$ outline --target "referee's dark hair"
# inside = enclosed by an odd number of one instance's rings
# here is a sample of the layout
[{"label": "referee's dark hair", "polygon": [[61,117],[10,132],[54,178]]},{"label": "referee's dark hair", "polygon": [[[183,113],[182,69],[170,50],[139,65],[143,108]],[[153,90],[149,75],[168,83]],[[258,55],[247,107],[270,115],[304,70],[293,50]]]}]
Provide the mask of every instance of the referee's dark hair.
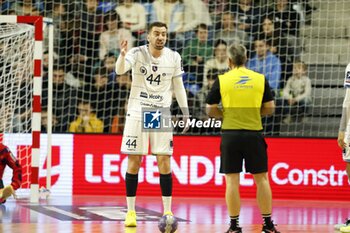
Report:
[{"label": "referee's dark hair", "polygon": [[245,64],[247,60],[246,52],[247,52],[246,48],[242,45],[238,44],[234,44],[230,46],[228,50],[228,55],[229,59],[235,67],[239,67],[245,65]]},{"label": "referee's dark hair", "polygon": [[166,24],[162,22],[155,22],[151,23],[148,27],[148,33],[152,31],[151,30],[154,28],[152,27],[166,27],[164,28],[168,29]]}]

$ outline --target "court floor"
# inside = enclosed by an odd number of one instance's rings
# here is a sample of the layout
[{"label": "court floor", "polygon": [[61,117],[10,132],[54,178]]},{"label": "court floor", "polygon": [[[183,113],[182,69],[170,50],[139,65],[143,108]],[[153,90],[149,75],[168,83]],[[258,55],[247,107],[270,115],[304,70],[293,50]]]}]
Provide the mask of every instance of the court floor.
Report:
[{"label": "court floor", "polygon": [[[126,210],[124,197],[98,196],[84,196],[62,197],[55,196],[47,200],[40,200],[40,204],[31,204],[24,200],[9,199],[5,205],[0,206],[0,214],[1,218],[0,233],[66,233],[75,232],[130,233],[159,233],[157,226],[158,219],[161,215],[161,198],[138,196],[136,202],[139,221],[137,228],[124,228],[123,221]],[[274,200],[273,218],[280,231],[293,233],[300,232],[338,232],[333,230],[333,225],[344,221],[345,218],[350,217],[350,202],[313,201]],[[223,198],[173,198],[173,211],[179,222],[178,233],[221,233],[227,230],[229,222],[225,203]],[[240,219],[240,223],[243,228],[243,232],[261,232],[261,217],[254,199],[243,199]]]}]

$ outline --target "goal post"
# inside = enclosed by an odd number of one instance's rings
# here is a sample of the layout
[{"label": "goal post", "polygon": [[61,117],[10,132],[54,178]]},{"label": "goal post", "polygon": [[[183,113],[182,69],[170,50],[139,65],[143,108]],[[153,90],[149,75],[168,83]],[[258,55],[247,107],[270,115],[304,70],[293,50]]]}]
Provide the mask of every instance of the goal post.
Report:
[{"label": "goal post", "polygon": [[[24,104],[28,113],[23,120],[22,111],[19,118],[20,125],[24,121],[29,125],[28,128],[21,128],[14,130],[14,124],[10,124],[3,128],[4,139],[6,139],[6,134],[8,134],[7,138],[13,137],[13,141],[21,140],[18,135],[27,135],[31,132],[31,138],[28,146],[26,139],[23,143],[31,148],[26,148],[24,152],[18,152],[22,147],[21,142],[14,143],[13,147],[9,146],[11,150],[15,150],[17,155],[21,154],[20,160],[23,170],[23,188],[30,188],[30,202],[38,202],[39,198],[39,169],[41,149],[41,145],[40,141],[41,135],[41,109],[42,79],[43,49],[44,25],[45,21],[50,23],[50,19],[46,20],[40,16],[26,16],[0,15],[0,45],[2,45],[2,54],[4,62],[0,63],[0,67],[3,71],[1,75],[1,83],[10,83],[2,87],[5,99],[7,98],[14,103],[10,109],[9,117],[14,116],[17,112],[16,108],[20,108]],[[53,58],[49,51],[49,67],[52,69]],[[47,164],[48,170],[51,166],[51,158],[47,158]],[[50,188],[50,178],[47,181],[47,188]],[[50,156],[50,146],[47,146],[48,156]],[[4,108],[6,103],[2,101],[3,103],[1,107]],[[4,143],[10,143],[8,138]],[[12,87],[18,85],[17,90]],[[17,79],[10,79],[14,77],[18,76]],[[54,30],[50,26],[49,31]],[[48,79],[52,82],[52,76]],[[13,88],[8,90],[9,86]],[[24,98],[19,100],[23,96],[24,94]],[[50,134],[47,138],[51,138]]]}]

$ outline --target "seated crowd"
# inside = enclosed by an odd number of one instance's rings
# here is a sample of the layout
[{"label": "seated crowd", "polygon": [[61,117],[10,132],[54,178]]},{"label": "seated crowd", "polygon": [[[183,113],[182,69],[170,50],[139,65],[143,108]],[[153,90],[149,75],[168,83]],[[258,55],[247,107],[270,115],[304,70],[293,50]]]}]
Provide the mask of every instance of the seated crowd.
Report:
[{"label": "seated crowd", "polygon": [[[147,25],[155,21],[165,22],[168,26],[168,46],[181,54],[186,74],[183,78],[188,95],[190,112],[194,118],[206,119],[204,112],[204,100],[214,80],[228,69],[226,50],[231,43],[239,43],[248,47],[248,58],[247,67],[265,75],[276,97],[276,101],[280,106],[279,117],[265,121],[278,126],[271,130],[278,134],[279,122],[290,123],[296,114],[305,114],[310,98],[311,85],[307,75],[306,65],[299,61],[301,49],[299,40],[300,14],[293,9],[294,0],[276,0],[272,1],[238,0],[234,1],[224,0],[217,1],[205,0],[164,0],[144,1],[122,0],[116,1],[82,0],[79,4],[74,1],[6,0],[0,5],[2,14],[29,15],[41,15],[53,19],[55,29],[54,44],[53,97],[53,132],[73,132],[122,133],[124,119],[131,82],[131,74],[116,75],[115,66],[121,40],[127,40],[130,48],[147,43],[146,35]],[[44,62],[44,75],[43,89],[47,90],[47,62]],[[47,94],[43,93],[42,102],[44,110],[47,106]],[[44,56],[47,60],[47,51]]]}]

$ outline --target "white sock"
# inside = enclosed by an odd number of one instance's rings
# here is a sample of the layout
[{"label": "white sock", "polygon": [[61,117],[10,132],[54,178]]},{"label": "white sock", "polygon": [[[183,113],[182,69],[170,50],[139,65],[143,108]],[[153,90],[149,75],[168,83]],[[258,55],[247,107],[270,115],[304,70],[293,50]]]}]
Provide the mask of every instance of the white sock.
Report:
[{"label": "white sock", "polygon": [[135,211],[135,202],[136,196],[132,197],[128,197],[128,196],[126,197],[127,203],[127,207],[128,211]]},{"label": "white sock", "polygon": [[162,196],[163,205],[164,211],[164,213],[167,212],[171,211],[172,197],[173,196]]}]

